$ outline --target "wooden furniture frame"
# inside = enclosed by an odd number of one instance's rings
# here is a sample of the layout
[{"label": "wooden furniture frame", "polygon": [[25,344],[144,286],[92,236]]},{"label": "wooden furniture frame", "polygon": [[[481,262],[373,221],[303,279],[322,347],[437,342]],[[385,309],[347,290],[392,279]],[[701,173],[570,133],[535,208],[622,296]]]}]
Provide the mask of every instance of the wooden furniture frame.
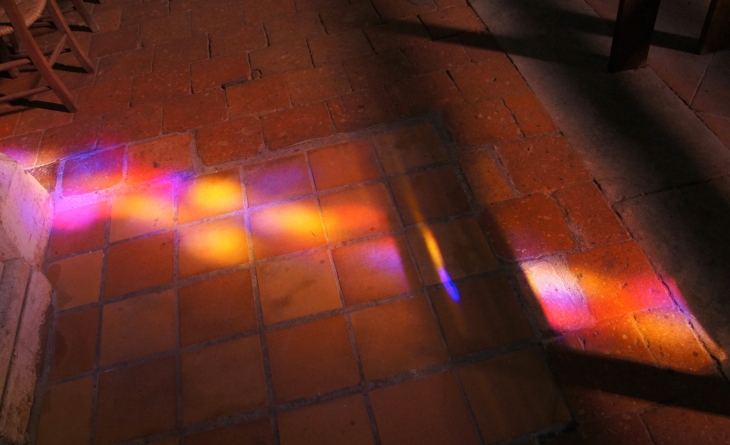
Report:
[{"label": "wooden furniture frame", "polygon": [[[653,31],[659,8],[660,0],[620,0],[609,62],[609,71],[614,72],[632,69],[640,68],[646,65]],[[730,0],[712,0],[698,45],[697,51],[701,53],[712,52],[730,47]]]},{"label": "wooden furniture frame", "polygon": [[[37,19],[24,17],[17,5],[15,0],[0,0],[0,4],[8,17],[13,30],[4,30],[4,34],[13,33],[26,54],[18,59],[0,63],[0,70],[15,70],[19,67],[27,65],[33,65],[41,75],[41,83],[44,79],[48,85],[35,87],[28,90],[0,97],[0,102],[5,102],[37,94],[51,89],[57,95],[63,105],[71,112],[77,111],[76,105],[70,93],[54,71],[52,67],[67,44],[71,52],[75,55],[81,66],[87,72],[94,72],[93,64],[74,36],[64,18],[55,0],[37,0],[45,3],[45,10],[62,37],[48,57],[41,50],[30,32],[28,22]],[[7,47],[3,50],[7,54]],[[0,45],[5,46],[1,41]]]}]

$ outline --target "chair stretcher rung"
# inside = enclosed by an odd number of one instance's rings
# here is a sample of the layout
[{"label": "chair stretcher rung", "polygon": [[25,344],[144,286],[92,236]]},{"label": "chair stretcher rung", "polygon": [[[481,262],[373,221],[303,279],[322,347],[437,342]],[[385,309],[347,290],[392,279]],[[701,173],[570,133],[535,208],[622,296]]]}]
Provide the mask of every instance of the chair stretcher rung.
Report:
[{"label": "chair stretcher rung", "polygon": [[0,97],[0,102],[5,102],[33,95],[49,90],[51,86],[44,86],[29,90]]}]

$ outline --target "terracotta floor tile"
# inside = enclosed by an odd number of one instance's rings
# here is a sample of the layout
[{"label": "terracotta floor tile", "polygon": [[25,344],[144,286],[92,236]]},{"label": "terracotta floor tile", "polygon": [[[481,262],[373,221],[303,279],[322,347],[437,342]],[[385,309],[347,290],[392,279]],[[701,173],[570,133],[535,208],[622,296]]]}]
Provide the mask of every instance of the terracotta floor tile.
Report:
[{"label": "terracotta floor tile", "polygon": [[127,78],[132,78],[152,72],[152,60],[153,52],[148,48],[143,48],[134,51],[122,53],[101,58],[98,63],[95,82],[97,84]]},{"label": "terracotta floor tile", "polygon": [[242,26],[244,22],[243,13],[243,9],[239,3],[235,2],[231,2],[227,4],[204,4],[204,6],[196,8],[192,11],[191,18],[191,29],[193,34],[206,34],[214,30]]},{"label": "terracotta floor tile", "polygon": [[451,106],[463,103],[464,99],[448,74],[443,70],[414,77],[385,87],[399,114],[405,117],[419,115],[427,112],[438,111]]},{"label": "terracotta floor tile", "polygon": [[458,36],[459,41],[461,42],[465,51],[468,55],[473,63],[477,63],[496,58],[501,58],[505,53],[497,41],[494,35],[487,31],[477,33],[463,33]]},{"label": "terracotta floor tile", "polygon": [[128,28],[100,33],[92,36],[91,43],[88,53],[90,57],[101,57],[122,52],[138,49],[139,29],[136,25]]},{"label": "terracotta floor tile", "polygon": [[217,270],[244,264],[249,261],[248,242],[245,225],[244,215],[240,215],[211,221],[180,229],[179,236],[179,277],[184,278]]},{"label": "terracotta floor tile", "polygon": [[[647,431],[647,427],[635,413],[630,412],[608,418],[595,420],[581,424],[577,430],[550,440],[547,444],[552,445],[579,445],[583,444],[600,445],[613,445],[617,444],[630,445],[650,445],[663,442],[654,442],[650,437]],[[702,443],[712,443],[703,441]]]},{"label": "terracotta floor tile", "polygon": [[307,105],[287,110],[283,110],[261,117],[262,125],[265,139],[270,149],[282,149],[296,144],[314,139],[323,138],[335,134],[328,108],[324,102],[315,104]]},{"label": "terracotta floor tile", "polygon": [[406,225],[417,223],[448,216],[456,215],[470,211],[470,206],[462,186],[452,167],[446,166],[406,176],[395,177],[389,181],[399,210]]},{"label": "terracotta floor tile", "polygon": [[348,60],[342,63],[347,74],[353,89],[356,90],[376,88],[380,86],[404,81],[409,78],[413,77],[414,73],[407,60],[401,51],[396,51],[374,56],[367,56]]},{"label": "terracotta floor tile", "polygon": [[400,220],[385,186],[381,182],[370,185],[321,196],[320,200],[325,226],[327,230],[330,242],[335,243],[396,229],[401,227]]},{"label": "terracotta floor tile", "polygon": [[500,58],[494,58],[478,64],[468,64],[450,69],[449,72],[467,102],[474,102],[521,93],[529,92],[529,88],[508,57],[504,56]]},{"label": "terracotta floor tile", "polygon": [[341,65],[336,64],[323,67],[294,72],[286,76],[288,89],[293,105],[297,106],[317,102],[334,98],[350,92],[351,88],[345,72]]},{"label": "terracotta floor tile", "polygon": [[105,366],[130,360],[170,350],[176,347],[175,297],[172,289],[159,293],[145,295],[105,305],[102,312],[101,352],[100,365]]},{"label": "terracotta floor tile", "polygon": [[325,31],[317,13],[297,13],[299,14],[284,15],[267,19],[264,24],[270,45],[276,45],[297,39],[301,40],[311,36],[325,35]]},{"label": "terracotta floor tile", "polygon": [[58,317],[55,324],[54,347],[50,370],[50,379],[53,380],[78,374],[83,372],[90,371],[94,368],[97,339],[97,334],[99,311],[96,307],[87,310]]},{"label": "terracotta floor tile", "polygon": [[55,162],[50,164],[27,170],[50,194],[57,188],[57,178],[59,162]]},{"label": "terracotta floor tile", "polygon": [[238,119],[234,119],[224,122],[201,127],[196,130],[196,146],[198,154],[206,165],[215,165],[234,160],[250,158],[256,155],[264,147],[263,136],[260,121],[254,117],[245,117]]},{"label": "terracotta floor tile", "polygon": [[664,308],[646,312],[634,314],[639,328],[649,347],[649,351],[659,364],[680,371],[713,376],[717,375],[717,365],[694,334],[685,316],[674,308]]},{"label": "terracotta floor tile", "polygon": [[426,297],[417,297],[352,313],[351,320],[366,380],[374,380],[444,362],[449,359],[440,335],[439,328]]},{"label": "terracotta floor tile", "polygon": [[239,170],[235,168],[232,169],[200,176],[184,182],[180,184],[178,203],[178,223],[182,224],[244,209],[243,208],[243,193]]},{"label": "terracotta floor tile", "polygon": [[193,36],[193,37],[176,40],[154,46],[153,66],[154,70],[163,69],[179,65],[187,65],[194,62],[208,59],[208,41],[207,36]]},{"label": "terracotta floor tile", "polygon": [[430,294],[450,351],[453,356],[460,356],[479,351],[531,339],[533,334],[522,308],[514,294],[507,279],[501,275],[461,284],[456,286],[457,295],[453,295],[445,289],[438,289]]},{"label": "terracotta floor tile", "polygon": [[168,5],[162,1],[153,1],[148,3],[128,5],[122,8],[120,24],[121,27],[125,27],[137,25],[143,22],[148,21],[167,16],[169,11]]},{"label": "terracotta floor tile", "polygon": [[280,76],[274,76],[272,77],[267,77],[230,86],[225,89],[229,110],[230,117],[235,117],[268,113],[290,107],[290,100],[284,77]]},{"label": "terracotta floor tile", "polygon": [[294,0],[297,10],[301,12],[320,12],[328,10],[333,8],[346,6],[348,2],[345,0]]},{"label": "terracotta floor tile", "polygon": [[39,154],[35,165],[41,165],[71,156],[87,152],[96,148],[101,121],[101,117],[93,117],[85,120],[75,121],[69,124],[51,128],[46,130],[42,139]]},{"label": "terracotta floor tile", "polygon": [[148,139],[160,135],[162,127],[162,106],[159,104],[150,104],[141,106],[120,110],[107,114],[103,117],[101,129],[98,142],[98,147],[107,147],[138,140]]},{"label": "terracotta floor tile", "polygon": [[281,445],[333,445],[345,443],[352,445],[374,445],[373,437],[362,395],[357,394],[292,411],[284,412],[278,416],[278,422]]},{"label": "terracotta floor tile", "polygon": [[504,97],[505,103],[514,115],[522,131],[526,136],[530,136],[548,133],[557,132],[558,129],[553,122],[550,116],[536,97],[531,93],[525,93]]},{"label": "terracotta floor tile", "polygon": [[144,103],[157,102],[177,96],[185,96],[191,94],[191,76],[189,66],[178,66],[162,70],[157,70],[152,73],[139,76],[133,79],[132,94],[132,105],[137,106]]},{"label": "terracotta floor tile", "polygon": [[36,164],[42,133],[40,132],[33,132],[35,133],[26,134],[14,137],[7,138],[0,141],[0,152],[10,157],[24,168],[31,168]]},{"label": "terracotta floor tile", "polygon": [[673,305],[671,301],[640,248],[633,240],[611,246],[599,248],[583,253],[569,254],[568,261],[571,272],[579,278],[578,282],[582,289],[591,313],[599,320],[646,309]]},{"label": "terracotta floor tile", "polygon": [[77,255],[51,264],[48,268],[46,274],[56,293],[56,310],[62,310],[93,303],[99,301],[101,289],[101,278],[103,255],[101,249],[85,254]]},{"label": "terracotta floor tile", "polygon": [[577,246],[558,206],[551,198],[540,194],[533,194],[525,197],[493,204],[482,212],[481,219],[495,253],[504,258],[513,260],[536,257],[549,253],[574,250]]},{"label": "terracotta floor tile", "polygon": [[572,420],[567,408],[541,353],[537,348],[531,348],[460,368],[458,372],[483,437],[486,443],[493,443],[522,435],[560,423],[565,423]]},{"label": "terracotta floor tile", "polygon": [[496,269],[499,265],[476,219],[469,217],[435,225],[409,230],[407,236],[425,285],[439,284]]},{"label": "terracotta floor tile", "polygon": [[308,38],[308,42],[314,64],[317,67],[354,58],[373,54],[372,48],[363,31],[359,29],[358,29],[322,36]]},{"label": "terracotta floor tile", "polygon": [[267,333],[267,341],[275,398],[278,403],[323,393],[358,384],[360,380],[359,373],[343,316],[339,315]]},{"label": "terracotta floor tile", "polygon": [[184,418],[187,425],[217,418],[223,416],[267,406],[267,395],[259,337],[251,336],[186,353],[182,355],[183,404]]},{"label": "terracotta floor tile", "polygon": [[324,10],[321,13],[322,21],[328,34],[332,34],[358,28],[363,28],[368,25],[380,23],[380,18],[370,2],[368,1],[359,1],[349,4],[341,1],[342,5]]},{"label": "terracotta floor tile", "polygon": [[391,236],[353,244],[333,250],[333,256],[345,301],[349,305],[353,305],[414,290],[422,287],[403,236]]},{"label": "terracotta floor tile", "polygon": [[75,445],[81,443],[88,443],[91,427],[93,379],[88,377],[83,379],[75,380],[48,387],[44,394],[42,403],[36,443],[40,445]]},{"label": "terracotta floor tile", "polygon": [[251,212],[251,227],[255,258],[258,260],[325,245],[326,241],[317,205],[315,199],[307,199]]},{"label": "terracotta floor tile", "polygon": [[304,70],[312,67],[312,62],[306,40],[302,39],[297,39],[253,51],[249,54],[249,58],[251,65],[251,69],[260,71],[263,77],[284,73],[289,71]]},{"label": "terracotta floor tile", "polygon": [[384,54],[396,50],[402,49],[419,44],[422,39],[430,39],[429,34],[418,17],[412,16],[378,25],[372,25],[365,28],[366,35],[378,54]]},{"label": "terracotta floor tile", "polygon": [[[221,122],[227,119],[227,105],[224,91],[218,90],[208,90],[201,93],[178,97],[170,99],[164,102],[163,107],[163,132],[167,133],[180,132],[210,124]],[[189,111],[192,109],[197,110],[193,115]]]},{"label": "terracotta floor tile", "polygon": [[267,325],[329,310],[337,309],[341,307],[339,292],[329,256],[326,250],[289,259],[269,262],[256,266],[257,276],[264,321]]},{"label": "terracotta floor tile", "polygon": [[359,92],[328,101],[328,106],[331,113],[333,123],[339,132],[352,132],[394,120],[397,116],[396,111],[390,99],[383,89],[373,89]]},{"label": "terracotta floor tile", "polygon": [[448,156],[437,134],[431,125],[423,124],[417,126],[375,136],[373,142],[386,174],[391,174],[449,160]]},{"label": "terracotta floor tile", "polygon": [[124,147],[95,153],[87,157],[79,159],[70,159],[65,162],[62,183],[63,192],[66,196],[83,194],[100,191],[117,185],[122,181],[125,159],[125,152]]},{"label": "terracotta floor tile", "polygon": [[108,253],[104,296],[108,298],[168,283],[173,280],[173,235],[170,231],[162,234],[149,237],[116,245],[110,247]]},{"label": "terracotta floor tile", "polygon": [[244,175],[249,208],[274,202],[314,193],[305,156],[301,154],[285,157],[250,165],[244,166]]},{"label": "terracotta floor tile", "polygon": [[249,444],[254,445],[274,445],[270,421],[267,417],[255,421],[239,424],[232,425],[186,436],[184,440],[185,445],[241,445],[241,438],[246,438]]},{"label": "terracotta floor tile", "polygon": [[128,108],[131,100],[131,78],[127,78],[104,83],[79,90],[76,101],[78,109],[74,117],[75,120],[89,118],[115,110]]},{"label": "terracotta floor tile", "polygon": [[188,134],[176,134],[164,136],[154,140],[128,146],[127,184],[138,184],[183,171],[192,169],[191,150],[192,135]]},{"label": "terracotta floor tile", "polygon": [[469,58],[458,40],[454,38],[445,39],[434,41],[427,39],[423,39],[404,49],[404,52],[414,70],[418,74],[424,74],[442,70],[450,69],[470,62]]},{"label": "terracotta floor tile", "polygon": [[172,185],[168,184],[152,188],[147,188],[143,191],[131,193],[112,198],[111,207],[110,242],[114,242],[148,233],[172,228],[174,223],[174,198]]},{"label": "terracotta floor tile", "polygon": [[514,197],[513,193],[504,177],[487,151],[477,151],[464,154],[459,159],[460,164],[469,184],[471,190],[477,202],[482,205],[486,205],[510,199]]},{"label": "terracotta floor tile", "polygon": [[244,54],[235,54],[227,56],[219,57],[194,63],[191,65],[192,81],[192,87],[194,92],[198,92],[219,87],[228,82],[239,80],[247,80],[250,75],[250,68],[247,59]]},{"label": "terracotta floor tile", "polygon": [[151,47],[175,40],[187,38],[191,37],[190,22],[190,14],[184,13],[182,14],[174,14],[152,20],[147,21],[140,26],[140,40],[143,45]]},{"label": "terracotta floor tile", "polygon": [[[452,35],[463,33],[476,33],[485,30],[485,26],[476,14],[472,8],[466,5],[461,5],[421,14],[420,17],[434,39],[438,39]],[[439,8],[444,8],[440,4]]]},{"label": "terracotta floor tile", "polygon": [[258,23],[250,26],[238,27],[229,28],[209,33],[211,58],[220,56],[246,52],[266,47],[267,43],[266,35],[262,26]]},{"label": "terracotta floor tile", "polygon": [[[28,133],[68,124],[73,121],[73,113],[64,113],[53,110],[42,108],[26,108],[19,116],[15,113],[15,119],[9,124],[14,126],[16,135]],[[60,103],[54,92],[49,92],[51,91],[37,95],[35,100],[53,103]],[[9,132],[8,136],[12,136],[13,132],[13,127],[4,131]],[[8,120],[8,117],[3,118]]]},{"label": "terracotta floor tile", "polygon": [[[727,441],[730,430],[730,420],[725,416],[712,413],[707,413],[682,407],[668,406],[648,412],[642,415],[644,422],[653,440],[647,440],[646,431],[642,431],[645,442],[637,442],[638,445],[653,443],[664,445],[678,445],[682,443],[701,443],[709,445],[720,445]],[[638,432],[636,427],[632,432]],[[638,426],[643,426],[640,422]]]},{"label": "terracotta floor tile", "polygon": [[56,257],[101,247],[103,243],[106,223],[106,215],[107,203],[104,201],[70,210],[55,213],[49,243],[49,257]]},{"label": "terracotta floor tile", "polygon": [[384,20],[389,21],[415,15],[433,10],[434,6],[429,3],[413,3],[406,0],[373,0],[374,5]]},{"label": "terracotta floor tile", "polygon": [[265,20],[265,19],[277,16],[292,14],[296,11],[293,0],[273,0],[265,3],[253,2],[244,2],[244,16],[247,21],[256,22]]},{"label": "terracotta floor tile", "polygon": [[453,373],[448,372],[377,390],[370,393],[382,445],[414,445],[419,444],[448,445],[452,444],[475,445],[480,443]]},{"label": "terracotta floor tile", "polygon": [[512,115],[501,100],[496,99],[472,104],[458,105],[447,109],[444,114],[445,122],[450,129],[458,146],[465,148],[489,144],[506,140],[521,138],[522,134]]},{"label": "terracotta floor tile", "polygon": [[180,288],[178,292],[179,298],[178,308],[179,312],[180,338],[181,347],[232,335],[256,329],[257,325],[250,272],[246,270],[242,270],[213,278]]},{"label": "terracotta floor tile", "polygon": [[313,150],[308,153],[309,159],[315,184],[318,190],[323,190],[375,179],[381,176],[373,148],[367,140],[358,140]]},{"label": "terracotta floor tile", "polygon": [[531,193],[536,191],[553,190],[564,186],[586,181],[590,181],[590,176],[566,139],[560,136],[546,136],[534,139],[530,139],[502,144],[495,146],[498,152],[518,189],[524,193]]},{"label": "terracotta floor tile", "polygon": [[177,415],[177,407],[175,357],[166,358],[104,373],[99,376],[98,396],[96,416],[96,440],[99,445],[104,445],[144,437],[153,434],[171,430],[176,427]]}]

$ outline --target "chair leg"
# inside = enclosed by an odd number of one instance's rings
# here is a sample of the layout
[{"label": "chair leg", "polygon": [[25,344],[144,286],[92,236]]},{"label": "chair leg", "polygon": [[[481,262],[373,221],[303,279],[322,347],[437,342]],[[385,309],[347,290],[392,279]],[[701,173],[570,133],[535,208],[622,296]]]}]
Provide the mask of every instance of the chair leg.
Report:
[{"label": "chair leg", "polygon": [[99,26],[94,17],[85,6],[83,0],[71,0],[72,3],[77,12],[79,13],[84,21],[90,29],[94,32],[99,32]]},{"label": "chair leg", "polygon": [[39,73],[58,97],[65,107],[71,112],[76,112],[77,108],[71,94],[55,73],[35,41],[24,21],[14,1],[0,0],[3,6],[13,28],[16,36],[19,42],[25,50]]},{"label": "chair leg", "polygon": [[46,7],[47,12],[59,31],[60,31],[67,35],[69,47],[74,54],[84,70],[89,73],[94,72],[93,64],[86,53],[81,47],[70,29],[67,23],[63,17],[59,7],[55,0],[47,0]]}]

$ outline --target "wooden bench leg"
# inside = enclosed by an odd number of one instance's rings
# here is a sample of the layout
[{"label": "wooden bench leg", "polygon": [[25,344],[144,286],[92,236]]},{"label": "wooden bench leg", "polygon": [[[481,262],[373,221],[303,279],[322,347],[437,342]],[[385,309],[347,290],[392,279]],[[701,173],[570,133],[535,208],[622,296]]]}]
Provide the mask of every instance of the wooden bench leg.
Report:
[{"label": "wooden bench leg", "polygon": [[730,0],[712,0],[710,6],[699,42],[698,51],[701,54],[719,51],[725,49],[730,48]]},{"label": "wooden bench leg", "polygon": [[85,6],[83,0],[71,0],[72,3],[77,12],[79,13],[84,21],[89,27],[93,32],[99,32],[99,26],[93,16]]},{"label": "wooden bench leg", "polygon": [[89,73],[94,72],[94,67],[92,62],[84,50],[83,50],[73,34],[64,18],[58,5],[55,0],[47,0],[46,7],[47,12],[53,22],[59,31],[67,35],[68,43],[71,50],[74,54],[84,70]]},{"label": "wooden bench leg", "polygon": [[608,70],[612,72],[640,68],[646,65],[649,50],[654,27],[656,21],[660,0],[620,0],[617,18],[615,26]]}]

